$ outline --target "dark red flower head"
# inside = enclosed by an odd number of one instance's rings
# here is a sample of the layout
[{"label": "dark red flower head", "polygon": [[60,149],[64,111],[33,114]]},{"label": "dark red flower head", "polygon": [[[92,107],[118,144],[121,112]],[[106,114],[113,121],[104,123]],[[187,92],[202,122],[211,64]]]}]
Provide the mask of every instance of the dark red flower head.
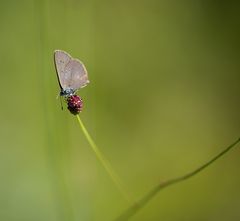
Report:
[{"label": "dark red flower head", "polygon": [[82,110],[83,106],[83,102],[81,98],[77,95],[72,95],[68,97],[67,100],[68,108],[71,113],[75,115],[79,114]]}]

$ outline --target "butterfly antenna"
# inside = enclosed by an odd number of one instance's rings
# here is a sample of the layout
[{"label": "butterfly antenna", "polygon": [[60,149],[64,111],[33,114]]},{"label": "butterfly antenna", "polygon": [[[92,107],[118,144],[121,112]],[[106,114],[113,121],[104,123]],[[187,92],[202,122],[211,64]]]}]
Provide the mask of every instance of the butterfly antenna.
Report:
[{"label": "butterfly antenna", "polygon": [[61,95],[60,97],[60,102],[62,111],[63,110],[62,99]]},{"label": "butterfly antenna", "polygon": [[61,109],[63,110],[62,100],[62,96],[58,96],[60,95],[58,94],[56,98],[57,99],[60,97],[60,101]]}]

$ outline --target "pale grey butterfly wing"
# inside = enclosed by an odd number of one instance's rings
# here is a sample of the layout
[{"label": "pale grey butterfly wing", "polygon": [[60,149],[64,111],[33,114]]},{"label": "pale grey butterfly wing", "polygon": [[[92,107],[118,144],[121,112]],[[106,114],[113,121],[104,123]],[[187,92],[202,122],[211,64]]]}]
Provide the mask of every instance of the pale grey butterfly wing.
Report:
[{"label": "pale grey butterfly wing", "polygon": [[66,75],[70,75],[71,76],[68,83],[68,88],[72,88],[74,91],[85,86],[89,83],[87,71],[83,63],[77,59],[71,59],[68,63],[65,68],[65,71]]},{"label": "pale grey butterfly wing", "polygon": [[55,66],[59,83],[59,84],[62,89],[66,89],[67,88],[67,84],[70,77],[70,73],[66,73],[65,70],[66,66],[69,62],[71,60],[71,56],[67,53],[63,51],[59,50],[55,50],[57,51],[54,51],[54,58]]},{"label": "pale grey butterfly wing", "polygon": [[59,82],[61,89],[65,90],[70,88],[74,90],[75,91],[80,88],[84,87],[88,82],[89,84],[88,75],[86,69],[82,62],[77,59],[73,59],[69,54],[65,52],[60,50],[56,50],[54,53],[54,57],[55,65]]}]

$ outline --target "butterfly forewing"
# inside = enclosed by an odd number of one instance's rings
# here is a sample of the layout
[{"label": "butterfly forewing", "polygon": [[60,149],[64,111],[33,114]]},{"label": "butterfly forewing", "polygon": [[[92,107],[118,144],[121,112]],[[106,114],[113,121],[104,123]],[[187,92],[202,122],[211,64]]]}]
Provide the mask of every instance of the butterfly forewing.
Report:
[{"label": "butterfly forewing", "polygon": [[61,88],[64,89],[68,88],[67,87],[68,81],[70,78],[70,73],[66,73],[65,69],[67,64],[68,64],[71,59],[71,56],[65,52],[60,50],[56,50],[54,53],[54,58],[55,66],[58,78],[59,83]]}]

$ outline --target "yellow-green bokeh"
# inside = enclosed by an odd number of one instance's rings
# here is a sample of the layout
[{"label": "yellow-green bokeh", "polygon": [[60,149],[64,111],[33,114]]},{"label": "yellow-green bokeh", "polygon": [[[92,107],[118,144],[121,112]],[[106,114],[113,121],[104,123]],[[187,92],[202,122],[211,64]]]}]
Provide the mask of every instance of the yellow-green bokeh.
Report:
[{"label": "yellow-green bokeh", "polygon": [[[77,93],[83,98],[85,107],[81,117],[92,136],[132,194],[137,200],[159,182],[188,172],[202,164],[235,140],[240,136],[240,90],[239,39],[240,5],[234,1],[195,0],[191,1],[125,0],[119,1],[101,0],[34,0],[0,0],[0,62],[1,66],[0,165],[0,221],[104,221],[113,220],[129,206],[91,150],[78,125],[76,118],[66,110],[62,111],[57,96],[59,89],[53,63],[53,50],[58,49],[65,50],[85,63],[89,74],[91,84]],[[239,171],[240,161],[238,148],[229,153],[225,157],[197,176],[183,183],[169,188],[160,193],[132,218],[133,221],[204,221],[208,220],[229,221],[240,221],[240,180]]]}]

